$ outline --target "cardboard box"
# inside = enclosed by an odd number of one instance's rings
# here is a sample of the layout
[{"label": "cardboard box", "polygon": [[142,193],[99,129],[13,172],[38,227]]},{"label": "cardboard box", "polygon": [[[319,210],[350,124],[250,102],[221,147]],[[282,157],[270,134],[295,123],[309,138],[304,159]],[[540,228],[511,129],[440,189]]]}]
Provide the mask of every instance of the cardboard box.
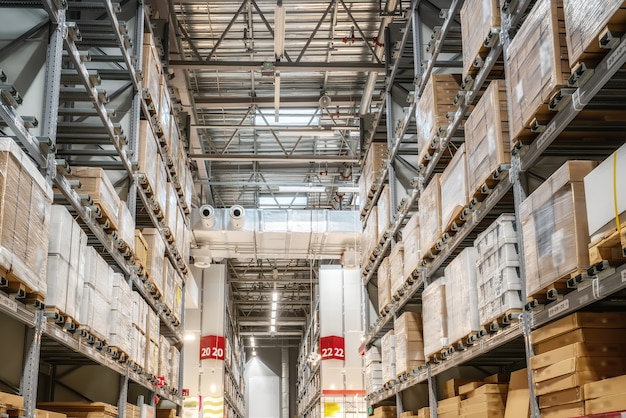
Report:
[{"label": "cardboard box", "polygon": [[361,265],[364,266],[368,264],[370,256],[378,244],[378,238],[377,231],[378,219],[377,215],[378,207],[373,207],[369,216],[364,226],[363,231],[361,235],[361,248],[362,256]]},{"label": "cardboard box", "polygon": [[461,395],[466,395],[471,393],[475,390],[481,386],[483,386],[485,383],[481,381],[477,382],[471,382],[463,385],[458,388],[458,394]]},{"label": "cardboard box", "polygon": [[583,401],[584,399],[584,391],[582,387],[576,387],[539,396],[538,399],[540,409]]},{"label": "cardboard box", "polygon": [[417,417],[422,418],[430,418],[430,408],[428,407],[423,407],[425,408],[421,408],[418,410]]},{"label": "cardboard box", "polygon": [[585,400],[620,394],[626,392],[626,375],[622,375],[586,384],[584,387],[584,396]]},{"label": "cardboard box", "polygon": [[441,198],[441,213],[442,231],[447,231],[451,226],[454,220],[460,215],[462,211],[468,204],[468,194],[467,171],[465,148],[463,143],[456,151],[452,159],[447,166],[440,178]]},{"label": "cardboard box", "polygon": [[137,171],[139,174],[138,180],[140,184],[148,185],[148,191],[150,195],[156,192],[157,176],[157,165],[155,164],[155,160],[160,157],[158,153],[158,144],[153,132],[152,128],[149,122],[141,119],[139,129],[137,163]]},{"label": "cardboard box", "polygon": [[148,277],[150,281],[156,288],[160,295],[164,295],[164,277],[165,245],[166,245],[157,229],[153,228],[145,228],[141,231],[148,246],[147,261],[145,266]]},{"label": "cardboard box", "polygon": [[420,251],[422,257],[428,256],[431,249],[439,238],[442,232],[441,217],[441,203],[440,180],[440,174],[435,174],[420,196],[418,205],[420,209],[419,211]]},{"label": "cardboard box", "polygon": [[403,263],[404,277],[405,279],[411,276],[414,270],[420,266],[421,257],[419,240],[420,238],[420,232],[418,227],[419,221],[419,214],[415,213],[411,217],[408,223],[402,231],[402,242],[404,246],[403,259]]},{"label": "cardboard box", "polygon": [[451,398],[459,395],[459,388],[463,385],[478,381],[476,379],[464,378],[453,378],[445,381],[443,391],[444,389],[444,394],[445,398]]},{"label": "cardboard box", "polygon": [[606,56],[606,51],[602,51],[599,45],[598,38],[607,25],[623,29],[626,22],[626,12],[623,0],[605,0],[601,2],[592,2],[581,0],[566,0],[564,4],[564,18],[566,30],[566,40],[570,66],[574,67],[579,60],[585,62],[589,68],[595,68],[595,64]]},{"label": "cardboard box", "polygon": [[563,359],[575,357],[616,357],[622,355],[626,350],[626,344],[616,343],[587,343],[579,342],[562,347],[534,356],[530,358],[529,367],[532,369],[538,369],[558,362]]},{"label": "cardboard box", "polygon": [[438,414],[442,414],[452,412],[459,412],[461,407],[461,402],[462,398],[460,396],[456,396],[456,397],[445,399],[438,402],[437,406],[437,410]]},{"label": "cardboard box", "polygon": [[0,392],[0,404],[15,407],[19,409],[23,409],[24,407],[24,399],[22,396],[16,395],[11,394],[3,392]]},{"label": "cardboard box", "polygon": [[534,6],[509,46],[505,64],[510,97],[509,120],[509,126],[511,138],[516,140],[525,130],[529,133],[529,128],[532,120],[539,114],[548,113],[547,104],[555,91],[562,87],[566,87],[570,71],[567,59],[567,51],[565,43],[562,4],[562,0],[540,0]]},{"label": "cardboard box", "polygon": [[541,418],[570,418],[580,416],[585,414],[584,402],[578,402],[546,408],[541,410]]},{"label": "cardboard box", "polygon": [[447,322],[445,300],[445,279],[441,278],[436,280],[426,287],[422,294],[422,310],[423,326],[424,348],[424,353],[426,357],[430,357],[449,345],[447,334]]},{"label": "cardboard box", "polygon": [[142,74],[143,78],[142,87],[148,90],[151,97],[151,102],[154,103],[155,111],[158,112],[160,103],[159,101],[160,89],[162,74],[160,59],[159,54],[154,43],[151,33],[146,33],[143,40],[142,69]]},{"label": "cardboard box", "polygon": [[535,391],[536,396],[544,395],[549,393],[556,392],[577,387],[601,378],[595,371],[580,371],[579,372],[571,373],[540,382],[534,383]]},{"label": "cardboard box", "polygon": [[530,418],[530,403],[529,401],[530,395],[527,369],[522,369],[511,373],[510,381],[504,418]]},{"label": "cardboard box", "polygon": [[101,210],[103,215],[109,222],[111,229],[119,230],[119,217],[118,213],[120,201],[114,187],[102,168],[96,167],[72,167],[71,174],[66,178],[80,181],[81,187],[76,189],[78,194],[89,194],[94,203],[98,205]]},{"label": "cardboard box", "polygon": [[587,227],[586,208],[584,201],[584,187],[580,180],[594,168],[595,163],[591,161],[568,161],[525,200],[520,205],[520,212],[524,241],[524,256],[526,276],[526,295],[531,296],[541,291],[558,280],[567,277],[579,269],[587,268],[589,263],[588,250],[589,239]]},{"label": "cardboard box", "polygon": [[447,337],[452,342],[462,340],[470,334],[480,329],[478,305],[477,280],[476,262],[477,258],[477,253],[476,249],[472,247],[464,248],[446,267],[444,273],[446,280],[446,285],[453,289],[453,292],[446,292]]},{"label": "cardboard box", "polygon": [[383,314],[382,313],[384,309],[391,301],[391,290],[390,271],[390,267],[389,258],[385,256],[379,265],[377,274],[378,280],[378,301],[379,313]]},{"label": "cardboard box", "polygon": [[395,244],[392,249],[389,256],[390,270],[389,272],[390,276],[390,290],[392,296],[396,294],[400,289],[404,283],[404,271],[403,264],[404,252],[403,245],[401,242]]},{"label": "cardboard box", "polygon": [[384,185],[381,192],[377,202],[378,212],[377,211],[378,219],[378,230],[377,234],[378,240],[382,239],[386,230],[388,229],[391,221],[392,211],[392,203],[390,200],[390,192],[389,185]]},{"label": "cardboard box", "polygon": [[147,250],[148,245],[140,230],[135,228],[134,233],[134,246],[135,256],[142,266],[145,266],[147,262],[147,254],[148,248]]},{"label": "cardboard box", "polygon": [[569,374],[575,372],[588,371],[592,371],[604,376],[614,375],[622,371],[626,371],[626,358],[620,357],[572,357],[542,368],[537,370],[533,370],[533,379],[535,383],[544,381]]},{"label": "cardboard box", "polygon": [[621,343],[624,339],[620,332],[616,333],[615,329],[601,328],[580,328],[559,336],[534,345],[534,351],[537,355],[546,353],[564,346],[576,343],[607,344]]},{"label": "cardboard box", "polygon": [[385,165],[387,160],[387,156],[388,146],[386,142],[374,142],[370,144],[365,156],[359,180],[360,202],[360,210],[363,210],[371,187]]},{"label": "cardboard box", "polygon": [[[508,123],[506,84],[504,80],[494,80],[489,85],[487,89],[468,117],[465,127],[465,136],[467,167],[468,191],[470,195],[477,191],[491,176],[494,171],[503,165],[510,164],[510,141]],[[466,8],[470,2],[466,2],[463,7]]]},{"label": "cardboard box", "polygon": [[491,32],[500,29],[500,9],[498,0],[469,0],[464,3],[460,13],[463,48],[463,79],[468,75],[473,75],[477,73],[481,66],[480,62],[485,59],[489,51],[484,45]]},{"label": "cardboard box", "polygon": [[606,313],[584,312],[577,312],[543,326],[531,332],[531,343],[536,344],[558,336],[579,328],[614,328],[619,329],[626,328],[626,313]]},{"label": "cardboard box", "polygon": [[416,107],[417,144],[418,146],[418,160],[420,164],[424,163],[434,151],[430,147],[440,128],[449,124],[446,116],[448,112],[456,112],[457,108],[454,104],[454,99],[460,87],[458,79],[455,75],[437,73],[439,74],[432,74],[427,83]]},{"label": "cardboard box", "polygon": [[622,392],[614,395],[605,396],[598,398],[585,401],[585,414],[597,414],[617,411],[621,411],[626,410],[626,392]]}]

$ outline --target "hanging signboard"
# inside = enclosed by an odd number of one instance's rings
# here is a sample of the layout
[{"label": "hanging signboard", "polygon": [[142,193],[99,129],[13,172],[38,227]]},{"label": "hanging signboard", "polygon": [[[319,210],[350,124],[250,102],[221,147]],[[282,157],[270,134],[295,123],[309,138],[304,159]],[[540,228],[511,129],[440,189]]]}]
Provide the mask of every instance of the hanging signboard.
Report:
[{"label": "hanging signboard", "polygon": [[212,335],[208,336],[200,337],[200,360],[213,359],[224,360],[225,356],[225,338],[222,336],[217,336]]},{"label": "hanging signboard", "polygon": [[320,352],[322,360],[334,359],[345,360],[345,342],[344,337],[336,336],[328,336],[320,338]]}]

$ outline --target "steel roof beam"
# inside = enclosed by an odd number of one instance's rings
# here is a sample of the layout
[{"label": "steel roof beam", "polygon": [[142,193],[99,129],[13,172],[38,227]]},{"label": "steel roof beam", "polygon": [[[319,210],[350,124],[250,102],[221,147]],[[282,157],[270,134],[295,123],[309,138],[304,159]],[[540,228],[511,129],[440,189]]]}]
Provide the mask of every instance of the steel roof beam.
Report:
[{"label": "steel roof beam", "polygon": [[250,162],[255,161],[285,163],[298,161],[298,162],[321,163],[340,163],[355,164],[359,162],[359,159],[355,157],[349,157],[326,155],[296,155],[292,156],[278,155],[240,154],[227,154],[223,155],[219,154],[191,154],[189,157],[196,160],[211,161],[245,161]]},{"label": "steel roof beam", "polygon": [[[274,70],[284,72],[321,72],[325,71],[352,72],[383,71],[385,65],[371,62],[271,62]],[[213,60],[209,61],[189,60],[170,60],[169,64],[169,68],[174,69],[201,70],[208,70],[215,71],[219,70],[236,71],[261,71],[265,63],[261,61],[235,61]]]}]

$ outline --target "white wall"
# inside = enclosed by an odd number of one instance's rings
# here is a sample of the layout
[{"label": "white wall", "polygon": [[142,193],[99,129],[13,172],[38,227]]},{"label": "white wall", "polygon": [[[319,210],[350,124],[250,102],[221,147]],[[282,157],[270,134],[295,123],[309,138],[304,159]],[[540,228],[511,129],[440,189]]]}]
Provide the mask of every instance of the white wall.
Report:
[{"label": "white wall", "polygon": [[246,398],[247,418],[276,418],[280,416],[280,378],[258,357],[253,357],[246,363],[244,376],[246,388]]}]

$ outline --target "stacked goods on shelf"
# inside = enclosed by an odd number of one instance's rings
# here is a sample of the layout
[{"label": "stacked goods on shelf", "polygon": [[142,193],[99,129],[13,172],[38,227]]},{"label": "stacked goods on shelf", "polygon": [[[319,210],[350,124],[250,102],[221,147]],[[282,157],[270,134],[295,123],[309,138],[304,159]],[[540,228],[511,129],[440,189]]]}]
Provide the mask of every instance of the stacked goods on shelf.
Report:
[{"label": "stacked goods on shelf", "polygon": [[463,143],[454,156],[439,179],[440,183],[441,203],[441,227],[443,232],[447,231],[456,223],[464,223],[460,218],[464,209],[468,204],[467,170],[466,165],[465,147]]},{"label": "stacked goods on shelf", "polygon": [[447,337],[451,343],[460,342],[465,345],[467,337],[478,331],[480,326],[478,308],[477,279],[476,267],[477,253],[476,249],[472,247],[468,247],[456,256],[445,269],[446,286],[455,291],[445,292],[445,301],[447,321]]},{"label": "stacked goods on shelf", "polygon": [[161,223],[165,221],[168,204],[168,178],[166,170],[166,167],[161,158],[156,158],[156,185],[157,189],[154,194],[156,198],[156,202],[161,211],[160,218]]},{"label": "stacked goods on shelf", "polygon": [[109,325],[108,344],[118,352],[118,356],[124,353],[129,358],[132,350],[131,330],[132,326],[133,300],[133,292],[131,287],[125,279],[123,275],[117,273],[113,275],[113,286],[111,306],[109,317]]},{"label": "stacked goods on shelf", "polygon": [[124,417],[127,418],[141,418],[141,408],[135,405],[128,403],[126,403],[125,409],[125,413]]},{"label": "stacked goods on shelf", "polygon": [[156,114],[160,113],[160,87],[162,75],[161,64],[159,54],[155,44],[151,33],[145,33],[143,40],[142,67],[143,85],[143,95],[150,108],[151,113]]},{"label": "stacked goods on shelf", "polygon": [[491,324],[509,313],[518,312],[523,307],[522,292],[523,281],[520,275],[520,262],[515,214],[501,214],[486,230],[479,234],[474,243],[477,253],[477,278],[479,323],[483,326]]},{"label": "stacked goods on shelf", "polygon": [[480,382],[481,380],[474,378],[453,378],[445,381],[443,389],[445,398],[452,398],[460,395],[460,388],[465,385],[472,383]]},{"label": "stacked goods on shelf", "polygon": [[[566,40],[570,66],[574,68],[579,62],[583,62],[590,68],[594,68],[596,64],[605,56],[607,49],[611,47],[610,41],[612,37],[619,39],[620,35],[624,33],[626,28],[625,9],[623,0],[607,0],[600,2],[594,2],[579,0],[564,0],[564,17],[566,32]],[[605,43],[598,42],[604,38]]]},{"label": "stacked goods on shelf", "polygon": [[147,244],[147,262],[145,267],[149,283],[153,286],[152,292],[163,297],[164,293],[164,289],[163,285],[164,281],[165,245],[158,229],[154,228],[144,228],[142,233]]},{"label": "stacked goods on shelf", "polygon": [[182,282],[175,268],[170,263],[169,259],[165,259],[164,266],[164,298],[163,298],[166,308],[170,314],[172,314],[177,321],[180,321],[182,308]]},{"label": "stacked goods on shelf", "polygon": [[536,355],[530,358],[529,366],[532,371],[535,393],[538,397],[542,416],[548,417],[585,415],[585,402],[582,388],[585,384],[605,378],[618,376],[626,373],[626,360],[622,338],[626,323],[626,315],[622,313],[599,313],[577,312],[531,332],[530,339]]},{"label": "stacked goods on shelf", "polygon": [[43,409],[65,414],[69,417],[80,418],[116,418],[118,415],[118,408],[112,405],[100,402],[43,402],[37,403],[37,407]]},{"label": "stacked goods on shelf", "polygon": [[[3,392],[0,392],[0,409],[4,416],[24,416],[24,398],[21,396],[11,394]],[[58,416],[53,418],[59,418]]]},{"label": "stacked goods on shelf", "polygon": [[160,339],[160,324],[158,315],[151,309],[148,310],[146,329],[146,342],[145,365],[146,371],[154,376],[158,376],[159,349],[158,346]]},{"label": "stacked goods on shelf", "polygon": [[377,211],[378,219],[378,240],[380,241],[384,239],[384,235],[386,231],[389,227],[391,221],[392,211],[390,197],[390,190],[389,185],[384,185],[382,189],[381,193],[377,202],[378,212]]},{"label": "stacked goods on shelf", "polygon": [[158,121],[162,130],[164,142],[166,147],[169,148],[171,141],[170,131],[171,131],[170,121],[171,113],[170,114],[171,101],[169,93],[164,77],[160,77],[160,82],[159,93],[160,103],[158,113]]},{"label": "stacked goods on shelf", "polygon": [[400,414],[400,418],[407,418],[419,416],[417,411],[405,411]]},{"label": "stacked goods on shelf", "polygon": [[88,253],[87,248],[87,236],[64,206],[55,205],[51,206],[50,224],[50,232],[48,246],[48,257],[46,277],[47,283],[46,305],[49,312],[57,310],[77,321],[83,296],[83,285],[85,281],[85,271],[86,259],[91,256],[91,251],[96,252],[91,247]]},{"label": "stacked goods on shelf", "polygon": [[361,209],[362,211],[368,199],[371,195],[370,192],[375,181],[385,166],[387,158],[387,152],[388,150],[386,142],[382,143],[372,142],[365,156],[359,180],[359,190],[361,198],[360,201]]},{"label": "stacked goods on shelf", "polygon": [[463,61],[463,79],[468,75],[475,75],[482,66],[484,60],[488,54],[488,50],[487,46],[497,41],[500,24],[500,9],[498,0],[469,0],[464,3],[461,9],[460,13],[462,37]]},{"label": "stacked goods on shelf", "polygon": [[505,411],[504,418],[530,418],[530,395],[528,377],[528,370],[524,368],[511,373]]},{"label": "stacked goods on shelf", "polygon": [[168,183],[166,188],[167,190],[167,197],[165,211],[165,217],[161,224],[162,228],[166,229],[165,237],[171,242],[175,242],[176,235],[177,229],[177,224],[178,204],[177,193],[172,183]]},{"label": "stacked goods on shelf", "polygon": [[585,401],[585,414],[599,414],[617,411],[626,411],[626,374],[620,376],[606,379],[595,382],[585,384],[583,390]]},{"label": "stacked goods on shelf", "polygon": [[565,287],[560,281],[565,278],[569,279],[572,274],[588,268],[589,260],[588,246],[589,238],[584,193],[583,178],[596,166],[594,161],[568,161],[526,199],[520,205],[520,216],[524,241],[524,255],[527,295],[533,297],[550,287]]},{"label": "stacked goods on shelf", "polygon": [[626,145],[623,145],[610,157],[601,163],[584,178],[585,196],[590,243],[589,247],[590,263],[592,265],[602,260],[621,263],[625,260],[623,250],[626,246],[626,195],[624,191],[626,184],[623,179],[626,178]]},{"label": "stacked goods on shelf", "polygon": [[80,187],[75,190],[80,194],[87,194],[99,209],[103,218],[107,223],[104,229],[119,230],[119,210],[120,200],[113,186],[102,168],[96,167],[72,167],[70,175],[66,177],[70,180],[80,180]]},{"label": "stacked goods on shelf", "polygon": [[113,293],[113,278],[114,274],[112,269],[93,247],[87,247],[87,255],[85,263],[84,285],[82,289],[82,300],[80,304],[80,312],[77,319],[81,327],[86,330],[95,337],[106,342],[109,335],[109,314]]},{"label": "stacked goods on shelf", "polygon": [[365,378],[365,385],[366,393],[372,393],[376,392],[382,388],[383,382],[381,356],[379,348],[375,346],[371,346],[366,352],[365,359],[365,368],[364,372]]},{"label": "stacked goods on shelf", "polygon": [[133,305],[131,337],[132,345],[130,356],[131,360],[137,364],[140,368],[145,369],[146,342],[147,320],[148,312],[151,308],[138,292],[133,292]]},{"label": "stacked goods on shelf", "polygon": [[29,292],[35,292],[44,297],[46,293],[46,262],[48,247],[50,208],[52,200],[52,190],[33,163],[11,138],[0,138],[0,273],[11,281],[16,281],[21,289],[24,285]]},{"label": "stacked goods on shelf", "polygon": [[169,378],[170,386],[174,388],[179,388],[179,383],[180,377],[179,370],[181,369],[180,358],[180,352],[178,348],[174,346],[170,346],[170,376]]},{"label": "stacked goods on shelf", "polygon": [[396,296],[398,292],[404,283],[404,269],[403,264],[404,254],[403,243],[399,242],[394,245],[389,256],[389,262],[390,266],[389,270],[390,284],[390,292],[392,297]]},{"label": "stacked goods on shelf", "polygon": [[137,163],[138,181],[144,188],[149,196],[152,196],[151,201],[153,211],[158,212],[165,209],[160,208],[158,202],[154,197],[158,190],[157,184],[158,180],[157,169],[158,167],[155,161],[158,157],[158,144],[155,138],[149,121],[141,120],[139,127]]},{"label": "stacked goods on shelf", "polygon": [[389,330],[381,339],[381,347],[382,369],[382,381],[384,385],[396,379],[396,372],[395,363],[396,359],[395,350],[395,335],[394,330]]},{"label": "stacked goods on shelf", "polygon": [[420,235],[419,239],[421,256],[424,258],[431,256],[431,250],[435,245],[441,234],[441,202],[440,179],[440,174],[435,174],[420,196],[418,204],[419,208],[419,227]]},{"label": "stacked goods on shelf", "polygon": [[439,354],[444,348],[448,347],[447,328],[447,323],[445,285],[445,278],[439,278],[425,287],[422,296],[422,314],[423,322],[424,354],[427,359]]},{"label": "stacked goods on shelf", "polygon": [[412,273],[418,268],[421,259],[420,255],[419,236],[420,232],[418,227],[419,223],[419,214],[415,213],[411,217],[402,231],[402,242],[404,247],[403,258],[403,276],[405,279],[412,276]]},{"label": "stacked goods on shelf", "polygon": [[173,409],[158,408],[157,410],[156,408],[156,418],[175,418],[176,416],[176,411],[177,410]]},{"label": "stacked goods on shelf", "polygon": [[412,371],[425,363],[424,350],[424,344],[422,334],[422,319],[420,314],[416,312],[405,312],[395,319],[394,323],[396,367],[396,375],[398,376]]},{"label": "stacked goods on shelf", "polygon": [[508,384],[504,383],[489,383],[481,382],[479,383],[471,383],[459,389],[464,399],[461,402],[460,413],[459,418],[503,418],[507,401],[508,388]]},{"label": "stacked goods on shelf", "polygon": [[529,134],[535,120],[542,125],[553,117],[547,105],[554,94],[562,87],[566,87],[570,73],[565,42],[565,31],[563,17],[562,0],[540,0],[534,6],[509,46],[505,64],[509,89],[507,93],[510,98],[509,117],[510,136],[515,142]]},{"label": "stacked goods on shelf", "polygon": [[[49,411],[39,409],[35,409],[35,418],[67,418],[67,415],[65,414]],[[126,415],[126,417],[135,418],[139,418],[139,416],[134,417],[131,415]]]},{"label": "stacked goods on shelf", "polygon": [[453,103],[456,96],[460,88],[457,76],[450,74],[432,74],[429,78],[417,105],[416,110],[417,141],[418,147],[418,160],[420,164],[425,165],[432,155],[434,150],[431,146],[435,138],[447,127],[448,123],[447,116],[448,112],[456,112],[457,108]]},{"label": "stacked goods on shelf", "polygon": [[136,261],[141,267],[145,268],[147,261],[148,247],[147,243],[140,230],[136,229],[134,232],[134,252]]},{"label": "stacked goods on shelf", "polygon": [[168,386],[172,384],[171,377],[172,370],[171,357],[171,346],[168,340],[162,334],[159,338],[159,348],[158,375],[159,379],[163,382]]},{"label": "stacked goods on shelf", "polygon": [[378,301],[379,313],[383,314],[388,306],[391,302],[391,292],[390,269],[390,261],[388,257],[384,257],[378,268],[377,274],[378,282]]},{"label": "stacked goods on shelf", "polygon": [[462,399],[459,395],[454,397],[448,398],[437,402],[437,418],[459,418],[461,413],[461,401]]},{"label": "stacked goods on shelf", "polygon": [[420,408],[417,412],[416,416],[419,418],[430,418],[430,408],[428,407],[423,407],[425,408]]},{"label": "stacked goods on shelf", "polygon": [[127,206],[124,202],[120,202],[119,206],[118,215],[119,224],[116,232],[116,236],[121,242],[117,244],[120,250],[128,252],[128,256],[134,255],[134,244],[135,240],[134,236],[135,226],[135,221]]},{"label": "stacked goods on shelf", "polygon": [[381,406],[376,408],[375,407],[373,417],[376,418],[396,418],[397,416],[397,408],[394,406]]},{"label": "stacked goods on shelf", "polygon": [[378,222],[377,207],[373,207],[369,217],[365,223],[361,237],[361,257],[362,255],[361,264],[363,266],[367,266],[370,261],[370,258],[374,250],[378,244]]},{"label": "stacked goods on shelf", "polygon": [[470,200],[486,185],[488,189],[495,181],[493,175],[497,170],[510,163],[510,141],[508,123],[506,84],[504,80],[493,80],[470,114],[465,125],[465,138],[467,165],[467,177],[468,189]]}]

